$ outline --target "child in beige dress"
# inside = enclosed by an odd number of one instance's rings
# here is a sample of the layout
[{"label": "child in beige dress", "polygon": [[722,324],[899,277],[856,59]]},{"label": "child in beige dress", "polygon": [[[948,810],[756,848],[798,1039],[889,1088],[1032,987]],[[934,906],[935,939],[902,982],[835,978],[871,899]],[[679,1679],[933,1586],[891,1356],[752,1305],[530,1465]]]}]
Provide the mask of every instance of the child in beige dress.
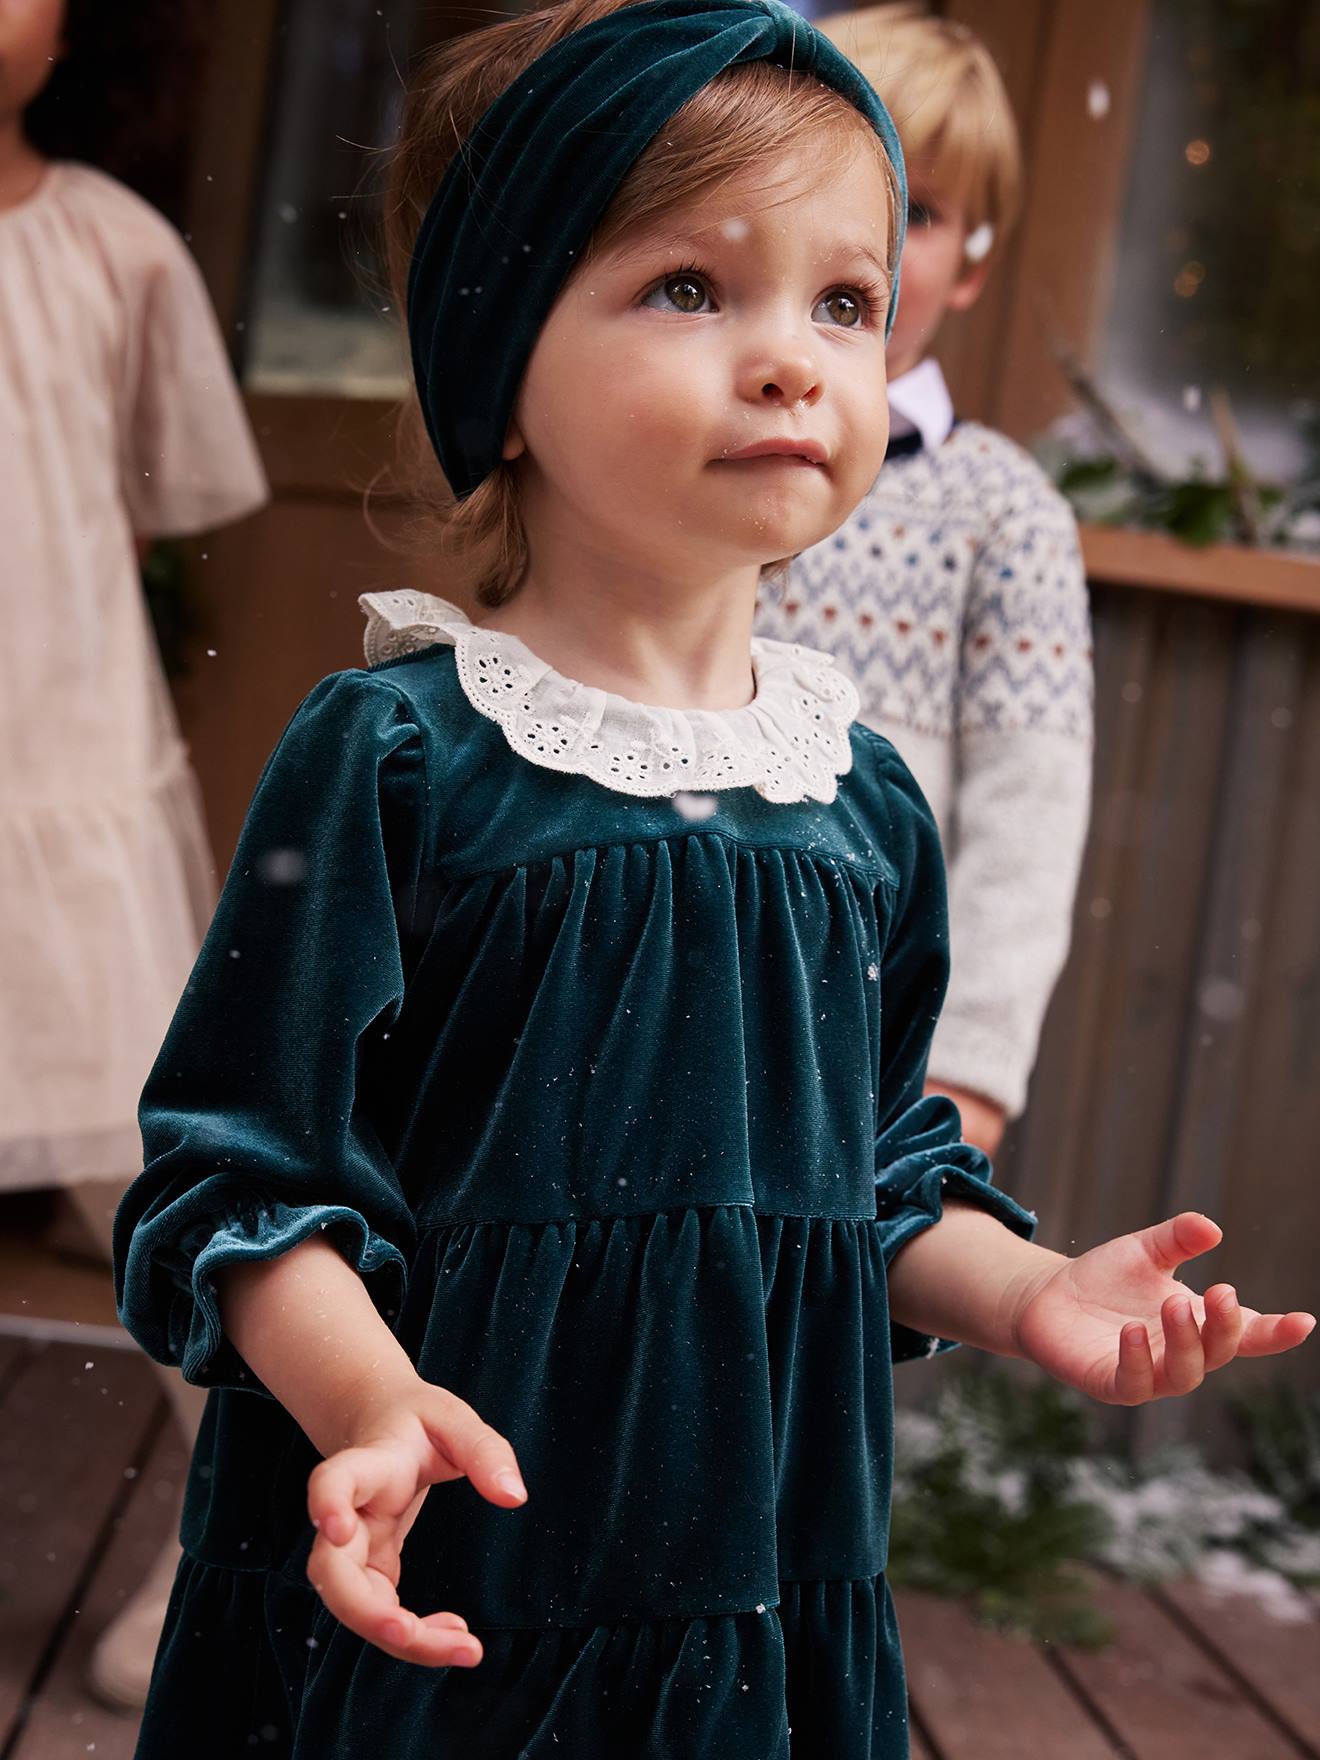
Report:
[{"label": "child in beige dress", "polygon": [[[107,1258],[113,1207],[141,1164],[136,1102],[211,913],[213,876],[195,780],[176,723],[141,590],[138,549],[151,536],[195,533],[245,515],[266,500],[266,483],[200,275],[179,237],[154,209],[100,170],[41,152],[24,125],[25,111],[61,64],[77,55],[80,13],[53,0],[0,10],[0,140],[0,582],[6,629],[0,660],[0,1190],[60,1186],[71,1191]],[[172,1546],[156,1580],[112,1629],[95,1669],[99,1686],[127,1703],[140,1702],[177,1550]],[[190,1441],[198,1410],[193,1393],[172,1370],[162,1373]]]}]

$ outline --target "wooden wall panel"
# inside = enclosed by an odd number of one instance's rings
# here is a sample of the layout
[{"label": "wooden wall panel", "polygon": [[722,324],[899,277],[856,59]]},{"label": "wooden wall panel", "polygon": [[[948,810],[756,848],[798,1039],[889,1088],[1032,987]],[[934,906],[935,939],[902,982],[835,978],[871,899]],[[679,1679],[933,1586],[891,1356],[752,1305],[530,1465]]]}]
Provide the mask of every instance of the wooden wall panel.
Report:
[{"label": "wooden wall panel", "polygon": [[[1085,0],[947,0],[937,10],[970,26],[987,41],[1004,75],[1024,143],[1025,197],[1022,217],[976,309],[947,323],[938,348],[961,414],[988,422],[1025,443],[1069,407],[1070,395],[1053,359],[1045,327],[1048,318],[1084,358],[1107,305],[1117,224],[1127,184],[1129,139],[1144,65],[1148,0],[1110,0],[1102,7]],[[1091,104],[1092,89],[1103,96],[1100,106]]]},{"label": "wooden wall panel", "polygon": [[[1068,1252],[1184,1208],[1203,1208],[1226,1228],[1225,1244],[1187,1272],[1197,1288],[1226,1277],[1256,1306],[1316,1307],[1320,1300],[1314,1243],[1320,1235],[1320,1186],[1313,1176],[1320,1118],[1320,627],[1315,618],[1189,602],[1101,587],[1093,593],[1097,641],[1096,809],[1079,893],[1072,953],[1047,1018],[1027,1111],[999,1159],[998,1178],[1042,1215],[1042,1241]],[[1217,1451],[1228,1446],[1222,1399],[1229,1386],[1257,1386],[1277,1375],[1320,1386],[1320,1356],[1312,1349],[1281,1363],[1242,1364],[1191,1402],[1166,1402],[1110,1426],[1145,1447],[1193,1433]]]},{"label": "wooden wall panel", "polygon": [[[1129,140],[1143,62],[1148,0],[1111,0],[1101,9],[1084,0],[1059,0],[1053,9],[1047,51],[1041,59],[1039,113],[1034,122],[1032,184],[1020,240],[1016,294],[998,353],[999,372],[990,420],[1016,438],[1029,439],[1070,406],[1070,395],[1053,362],[1045,324],[1055,325],[1084,359],[1105,311],[1117,228],[1127,181]],[[1088,98],[1093,88],[1105,92],[1108,108],[1096,115]]]},{"label": "wooden wall panel", "polygon": [[[1020,225],[1002,247],[980,300],[969,313],[951,316],[940,332],[936,352],[949,383],[956,408],[964,418],[994,423],[1003,340],[1019,293],[1023,231]],[[1049,41],[1052,10],[1049,0],[947,0],[940,13],[975,30],[989,46],[1005,84],[1022,143],[1025,199],[1031,201],[1042,93],[1042,67]]]},{"label": "wooden wall panel", "polygon": [[[279,500],[255,517],[192,546],[190,560],[202,603],[202,626],[189,656],[190,672],[176,690],[180,716],[203,787],[213,847],[222,873],[228,865],[249,798],[265,760],[301,697],[327,672],[362,664],[363,619],[356,602],[359,593],[405,585],[426,586],[425,572],[410,557],[389,551],[368,529],[359,498],[323,499],[297,497]],[[385,509],[374,516],[383,538],[398,539],[401,517]]]}]

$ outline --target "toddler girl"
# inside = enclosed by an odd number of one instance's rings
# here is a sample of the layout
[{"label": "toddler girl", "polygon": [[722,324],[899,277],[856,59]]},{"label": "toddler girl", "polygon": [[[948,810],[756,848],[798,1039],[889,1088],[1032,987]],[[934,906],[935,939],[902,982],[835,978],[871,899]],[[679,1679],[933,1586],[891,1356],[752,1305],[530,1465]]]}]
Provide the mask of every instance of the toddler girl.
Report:
[{"label": "toddler girl", "polygon": [[853,723],[856,694],[825,659],[793,645],[750,641],[759,572],[837,526],[873,479],[884,452],[883,356],[905,201],[890,120],[853,68],[779,0],[572,0],[469,36],[425,69],[410,100],[389,214],[412,248],[407,304],[419,402],[455,499],[443,528],[485,611],[480,623],[423,594],[369,596],[368,670],[332,676],[300,707],[263,776],[216,920],[143,1102],[149,1165],[119,1213],[122,1310],[144,1345],[213,1390],[190,1483],[183,1562],[143,1728],[140,1755],[643,1760],[893,1760],[907,1752],[904,1679],[885,1573],[893,1361],[960,1339],[1036,1361],[1111,1400],[1184,1390],[1239,1348],[1284,1349],[1309,1325],[1186,1296],[1171,1269],[1219,1237],[1193,1214],[1071,1260],[1029,1245],[1031,1218],[993,1190],[947,1099],[921,1097],[926,1051],[946,975],[943,881],[935,825],[892,747]]}]

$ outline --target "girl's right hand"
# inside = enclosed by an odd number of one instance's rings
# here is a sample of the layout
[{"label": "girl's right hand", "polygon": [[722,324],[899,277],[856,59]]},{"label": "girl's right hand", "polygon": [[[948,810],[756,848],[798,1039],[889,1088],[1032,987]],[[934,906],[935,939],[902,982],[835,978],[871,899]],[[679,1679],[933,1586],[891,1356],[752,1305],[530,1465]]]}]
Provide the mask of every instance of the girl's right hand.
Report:
[{"label": "girl's right hand", "polygon": [[308,1510],[317,1533],[308,1562],[308,1577],[329,1611],[346,1627],[397,1659],[429,1666],[475,1666],[482,1658],[482,1646],[458,1613],[434,1612],[421,1616],[401,1606],[397,1591],[402,1546],[431,1485],[466,1476],[484,1497],[503,1508],[516,1508],[527,1499],[512,1446],[456,1395],[418,1379],[405,1395],[374,1412],[361,1438],[325,1459],[309,1477]]}]

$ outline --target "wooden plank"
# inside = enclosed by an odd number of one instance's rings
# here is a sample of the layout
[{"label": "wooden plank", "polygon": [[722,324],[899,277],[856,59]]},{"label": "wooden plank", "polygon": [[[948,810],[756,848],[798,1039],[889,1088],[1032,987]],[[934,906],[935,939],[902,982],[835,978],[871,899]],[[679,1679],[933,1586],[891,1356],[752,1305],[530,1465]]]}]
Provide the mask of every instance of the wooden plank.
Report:
[{"label": "wooden plank", "polygon": [[395,425],[399,404],[385,399],[247,392],[244,400],[273,493],[280,497],[301,496],[348,501],[360,509],[364,489],[371,484],[373,504],[400,500],[399,485],[387,476],[376,486],[376,477],[395,459]]},{"label": "wooden plank", "polygon": [[275,62],[280,0],[213,0],[215,14],[208,33],[210,54],[196,134],[188,210],[188,238],[206,280],[225,340],[232,345],[241,339],[256,202],[266,144],[266,111]]},{"label": "wooden plank", "polygon": [[1298,1750],[1259,1709],[1251,1696],[1191,1639],[1157,1603],[1132,1585],[1105,1580],[1096,1584],[1096,1601],[1116,1626],[1115,1642],[1099,1652],[1062,1648],[1055,1654],[1060,1668],[1116,1732],[1133,1760],[1297,1760]]},{"label": "wooden plank", "polygon": [[[1041,103],[1032,143],[1032,197],[1021,227],[1017,297],[994,356],[999,369],[992,415],[993,424],[1019,440],[1028,441],[1071,405],[1071,393],[1053,360],[1043,318],[1060,331],[1085,360],[1103,318],[1129,168],[1129,147],[1144,66],[1148,0],[1110,0],[1102,8],[1074,1],[1052,7],[1049,42],[1040,70]],[[1103,88],[1108,106],[1097,116],[1088,96],[1092,88]]]},{"label": "wooden plank", "polygon": [[1208,865],[1212,878],[1202,944],[1198,951],[1196,1008],[1189,1023],[1191,1045],[1180,1108],[1182,1116],[1169,1184],[1169,1205],[1219,1209],[1232,1170],[1230,1162],[1232,1109],[1242,1093],[1242,1065],[1253,1027],[1253,1004],[1259,991],[1260,935],[1243,933],[1243,924],[1265,924],[1272,914],[1277,847],[1283,831],[1285,770],[1300,703],[1302,652],[1296,637],[1298,620],[1249,618],[1239,640],[1226,771],[1219,790],[1219,819]]},{"label": "wooden plank", "polygon": [[1281,551],[1227,544],[1193,547],[1160,533],[1090,525],[1080,527],[1087,574],[1094,581],[1142,589],[1320,614],[1320,559]]},{"label": "wooden plank", "polygon": [[1141,746],[1141,717],[1122,691],[1127,683],[1145,693],[1152,664],[1154,607],[1131,598],[1093,598],[1096,683],[1096,741],[1091,826],[1079,881],[1069,957],[1045,1020],[1026,1113],[995,1165],[1002,1184],[1041,1217],[1040,1241],[1056,1250],[1067,1251],[1075,1244],[1075,1194],[1087,1178],[1092,1111],[1100,1099],[1092,1065],[1117,922],[1111,904],[1117,892],[1127,804],[1134,786]]},{"label": "wooden plank", "polygon": [[1307,1622],[1288,1622],[1272,1618],[1255,1599],[1245,1595],[1223,1595],[1192,1579],[1163,1585],[1155,1594],[1156,1601],[1171,1607],[1192,1630],[1198,1642],[1213,1653],[1226,1672],[1239,1675],[1253,1693],[1268,1706],[1305,1752],[1320,1757],[1320,1610]]},{"label": "wooden plank", "polygon": [[17,1230],[0,1235],[0,1313],[28,1321],[57,1320],[118,1329],[111,1268],[57,1253],[38,1236]]},{"label": "wooden plank", "polygon": [[[1252,1279],[1243,1296],[1256,1303],[1268,1295],[1272,1306],[1312,1308],[1319,1298],[1314,1242],[1320,1233],[1320,1191],[1314,1176],[1314,1145],[1320,1137],[1320,913],[1316,909],[1316,877],[1320,872],[1320,624],[1294,619],[1294,638],[1304,645],[1304,670],[1291,709],[1293,726],[1280,729],[1282,770],[1280,826],[1265,916],[1239,925],[1260,947],[1255,1003],[1240,1079],[1241,1091],[1229,1179],[1220,1216],[1236,1267]],[[1283,1358],[1234,1366],[1235,1378],[1244,1386],[1279,1379],[1320,1386],[1320,1353],[1309,1347]]]},{"label": "wooden plank", "polygon": [[[1044,92],[1041,70],[1050,34],[1050,9],[1045,0],[948,0],[941,13],[973,29],[989,47],[1005,85],[1022,144],[1024,179],[1023,212],[1029,212],[1032,205],[1037,133]],[[965,418],[994,423],[999,354],[1010,316],[1021,294],[1021,229],[1016,230],[998,252],[985,290],[972,311],[951,315],[941,326],[935,350],[949,383],[957,411]]]},{"label": "wooden plank", "polygon": [[0,1430],[0,1507],[6,1515],[0,1535],[0,1742],[13,1725],[51,1643],[56,1640],[99,1537],[123,1488],[124,1470],[137,1462],[160,1398],[151,1365],[139,1357],[109,1352],[91,1357],[74,1347],[55,1345],[30,1352],[4,1404],[4,1423]]},{"label": "wooden plank", "polygon": [[432,587],[424,572],[382,546],[365,524],[360,504],[311,502],[282,500],[259,515],[201,540],[196,580],[202,626],[187,675],[176,692],[183,725],[203,787],[213,847],[223,874],[261,768],[302,696],[329,671],[361,665],[364,622],[356,602],[358,593],[407,585]]},{"label": "wooden plank", "polygon": [[[1120,806],[1121,822],[1108,828],[1121,844],[1113,892],[1103,901],[1116,920],[1103,1010],[1089,1051],[1097,1101],[1090,1124],[1075,1232],[1088,1245],[1156,1220],[1165,1198],[1168,1145],[1188,1008],[1194,1005],[1193,974],[1201,900],[1209,883],[1204,854],[1213,832],[1234,631],[1232,619],[1208,608],[1165,604],[1154,627],[1154,659],[1145,682],[1108,680],[1140,722],[1140,760]],[[1121,1181],[1105,1174],[1122,1167]]]},{"label": "wooden plank", "polygon": [[1027,1642],[981,1627],[962,1605],[908,1589],[894,1593],[907,1664],[910,1697],[942,1760],[1021,1760],[1024,1755],[1048,1756],[1050,1760],[1112,1760],[1120,1752],[1034,1647]]},{"label": "wooden plank", "polygon": [[[1303,620],[1256,614],[1246,619],[1236,645],[1234,677],[1228,695],[1230,722],[1224,775],[1211,796],[1217,807],[1217,822],[1202,859],[1210,885],[1192,959],[1187,999],[1183,1065],[1175,1090],[1175,1130],[1169,1142],[1168,1188],[1158,1209],[1168,1215],[1185,1208],[1200,1209],[1222,1222],[1229,1187],[1251,1174],[1252,1161],[1242,1155],[1243,1118],[1267,1114],[1276,1103],[1283,1072],[1272,1072],[1259,1090],[1246,1085],[1261,991],[1262,938],[1258,927],[1272,922],[1286,807],[1284,777],[1301,707]],[[1226,1278],[1242,1287],[1245,1302],[1269,1306],[1274,1241],[1249,1232],[1226,1238],[1222,1246],[1188,1270],[1196,1286]],[[1168,1442],[1209,1417],[1202,1397],[1191,1407],[1184,1401],[1160,1402],[1139,1412],[1135,1426],[1145,1448]],[[1312,1094],[1308,1110],[1320,1123],[1320,1105]],[[1293,1090],[1288,1100],[1308,1106],[1307,1096]]]},{"label": "wooden plank", "polygon": [[1021,1148],[1021,1177],[1007,1173],[1005,1182],[1042,1215],[1044,1243],[1068,1251],[1152,1221],[1165,1188],[1165,1161],[1201,892],[1205,884],[1203,851],[1210,834],[1234,627],[1224,612],[1186,606],[1146,606],[1117,594],[1097,597],[1097,767],[1091,835],[1077,902],[1072,958],[1046,1028]]},{"label": "wooden plank", "polygon": [[160,1427],[120,1514],[114,1519],[110,1542],[73,1616],[53,1665],[32,1706],[11,1760],[83,1760],[91,1752],[100,1760],[132,1760],[139,1718],[102,1707],[91,1697],[85,1683],[90,1654],[96,1640],[149,1573],[162,1549],[175,1535],[181,1487],[189,1456],[176,1427],[171,1423]]}]

